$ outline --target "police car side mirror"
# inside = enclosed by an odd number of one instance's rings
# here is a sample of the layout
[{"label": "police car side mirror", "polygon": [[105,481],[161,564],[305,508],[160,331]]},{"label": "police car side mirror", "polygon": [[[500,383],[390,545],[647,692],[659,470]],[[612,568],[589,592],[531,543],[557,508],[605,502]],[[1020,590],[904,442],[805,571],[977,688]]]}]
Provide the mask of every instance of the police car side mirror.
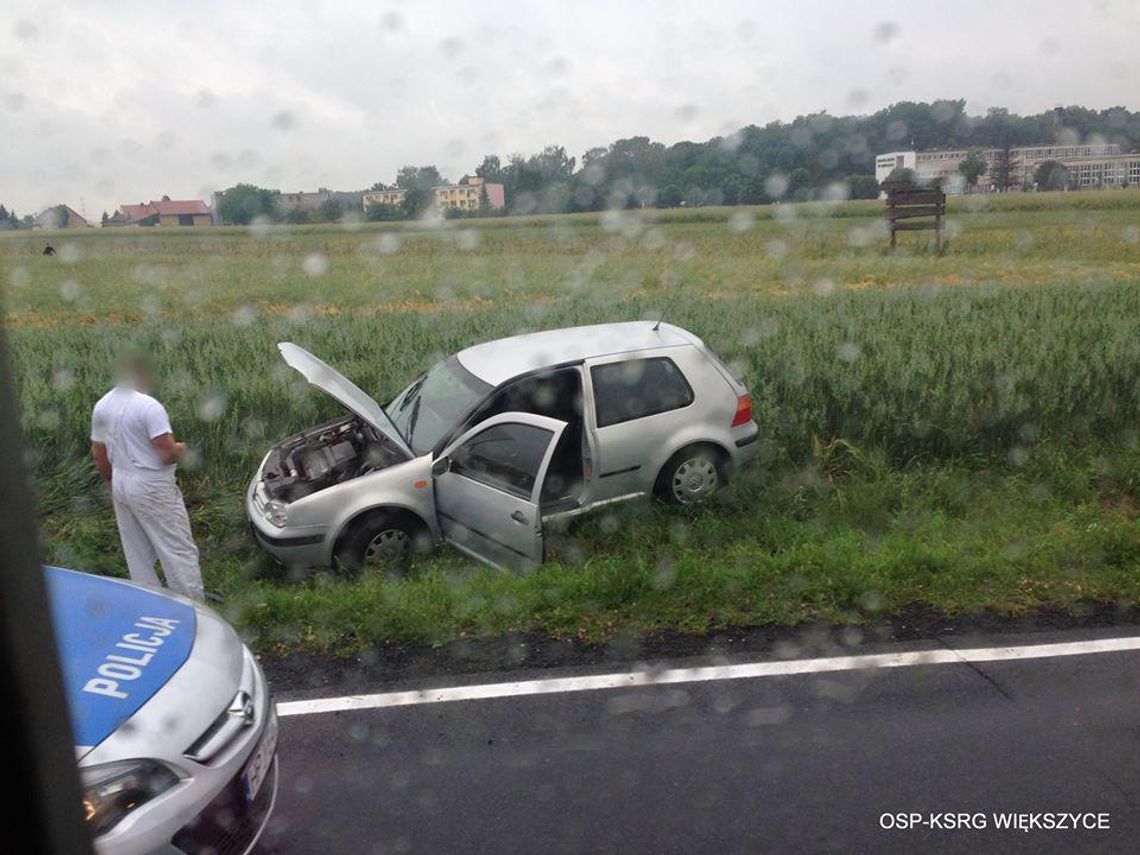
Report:
[{"label": "police car side mirror", "polygon": [[432,466],[431,473],[433,477],[437,477],[448,472],[450,469],[450,460],[447,456],[443,456],[434,461]]}]

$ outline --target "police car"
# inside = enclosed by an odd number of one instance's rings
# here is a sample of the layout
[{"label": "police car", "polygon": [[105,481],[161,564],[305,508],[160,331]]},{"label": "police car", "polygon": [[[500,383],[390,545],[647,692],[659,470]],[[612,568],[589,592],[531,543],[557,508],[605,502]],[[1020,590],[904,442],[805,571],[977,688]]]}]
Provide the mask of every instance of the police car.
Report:
[{"label": "police car", "polygon": [[100,853],[246,853],[254,847],[272,811],[277,785],[277,721],[264,676],[253,656],[228,624],[207,608],[188,600],[117,580],[48,567],[45,572],[82,781],[84,814]]}]

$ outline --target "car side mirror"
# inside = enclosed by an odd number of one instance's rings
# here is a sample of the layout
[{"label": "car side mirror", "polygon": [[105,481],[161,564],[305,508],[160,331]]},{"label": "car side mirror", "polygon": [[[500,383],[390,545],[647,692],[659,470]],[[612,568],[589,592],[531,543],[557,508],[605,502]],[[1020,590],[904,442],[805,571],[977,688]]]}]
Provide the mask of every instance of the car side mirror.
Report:
[{"label": "car side mirror", "polygon": [[448,472],[450,469],[450,459],[446,455],[435,460],[432,465],[431,471],[432,477],[437,477]]}]

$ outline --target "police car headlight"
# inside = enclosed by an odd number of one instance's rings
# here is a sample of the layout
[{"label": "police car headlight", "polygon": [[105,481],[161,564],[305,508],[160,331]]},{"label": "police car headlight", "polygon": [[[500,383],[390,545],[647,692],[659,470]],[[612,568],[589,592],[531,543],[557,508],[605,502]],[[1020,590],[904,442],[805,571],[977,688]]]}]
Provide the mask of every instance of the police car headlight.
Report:
[{"label": "police car headlight", "polygon": [[288,516],[288,506],[284,503],[272,500],[266,503],[265,510],[265,514],[268,521],[272,524],[278,527],[282,527],[286,524]]},{"label": "police car headlight", "polygon": [[149,760],[131,760],[98,765],[80,770],[83,786],[83,804],[86,820],[93,835],[98,836],[109,831],[131,812],[173,787],[180,779],[175,772],[163,764]]}]

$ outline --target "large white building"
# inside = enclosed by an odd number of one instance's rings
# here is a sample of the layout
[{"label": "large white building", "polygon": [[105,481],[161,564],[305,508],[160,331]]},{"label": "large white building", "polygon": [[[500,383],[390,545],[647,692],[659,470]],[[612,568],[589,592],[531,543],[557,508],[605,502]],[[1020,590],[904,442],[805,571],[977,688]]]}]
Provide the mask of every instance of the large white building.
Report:
[{"label": "large white building", "polygon": [[1092,157],[1063,162],[1071,175],[1071,179],[1077,188],[1140,186],[1140,153],[1129,153],[1125,154],[1111,154],[1100,157]]},{"label": "large white building", "polygon": [[[1140,154],[1121,154],[1118,145],[1105,143],[1071,144],[1046,144],[1013,147],[1009,153],[1011,172],[1009,178],[1013,188],[1033,185],[1036,168],[1045,161],[1056,160],[1067,167],[1079,187],[1106,186],[1120,186],[1140,183]],[[880,183],[896,168],[912,169],[919,181],[942,179],[947,193],[951,194],[965,192],[965,180],[959,171],[959,166],[969,153],[969,149],[904,151],[881,154],[876,157],[876,178]],[[992,167],[978,180],[978,192],[991,192],[995,189]],[[1002,149],[992,148],[981,151],[982,158],[991,166],[1003,157]],[[1139,169],[1132,169],[1134,161]]]}]

